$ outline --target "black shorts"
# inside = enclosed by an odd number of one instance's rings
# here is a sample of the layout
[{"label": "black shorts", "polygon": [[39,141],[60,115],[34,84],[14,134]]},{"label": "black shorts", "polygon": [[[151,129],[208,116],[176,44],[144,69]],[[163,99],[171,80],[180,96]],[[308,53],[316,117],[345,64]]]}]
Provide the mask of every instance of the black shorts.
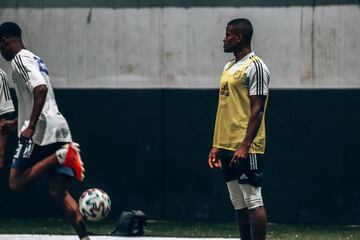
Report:
[{"label": "black shorts", "polygon": [[[65,144],[67,143],[62,142],[58,142],[42,146],[35,144],[31,142],[25,145],[19,143],[14,155],[12,165],[11,167],[15,169],[20,172],[22,172],[26,169],[34,165],[38,162],[53,154]],[[70,168],[59,165],[53,169],[48,172],[50,176],[56,173],[59,173],[73,177],[75,176],[73,170]]]},{"label": "black shorts", "polygon": [[248,158],[240,160],[234,166],[230,167],[230,162],[233,156],[234,152],[228,150],[220,149],[218,156],[221,162],[222,166],[222,171],[226,182],[236,180],[238,180],[240,184],[249,184],[255,187],[260,187],[262,182],[263,172],[263,164],[264,154],[259,154],[249,153]]}]

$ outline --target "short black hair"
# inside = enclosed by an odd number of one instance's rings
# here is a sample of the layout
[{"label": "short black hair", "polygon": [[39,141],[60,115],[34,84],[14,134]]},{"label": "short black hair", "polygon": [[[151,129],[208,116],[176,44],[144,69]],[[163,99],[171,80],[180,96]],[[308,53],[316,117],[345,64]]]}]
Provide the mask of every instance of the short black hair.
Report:
[{"label": "short black hair", "polygon": [[237,26],[239,29],[239,31],[248,42],[250,43],[252,38],[253,32],[253,28],[251,23],[248,19],[242,18],[236,18],[238,19],[234,19],[230,21],[229,21],[227,25]]},{"label": "short black hair", "polygon": [[0,25],[0,38],[5,37],[16,37],[21,38],[21,29],[16,23],[12,22],[5,22]]}]

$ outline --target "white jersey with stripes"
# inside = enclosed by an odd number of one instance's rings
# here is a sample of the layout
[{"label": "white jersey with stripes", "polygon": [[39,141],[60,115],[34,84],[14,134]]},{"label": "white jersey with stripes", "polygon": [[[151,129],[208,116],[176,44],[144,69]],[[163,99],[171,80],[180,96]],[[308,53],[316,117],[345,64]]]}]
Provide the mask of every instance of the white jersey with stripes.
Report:
[{"label": "white jersey with stripes", "polygon": [[[258,58],[250,64],[245,71],[244,78],[246,79],[243,79],[247,86],[249,96],[256,95],[268,95],[269,91],[269,86],[270,72],[265,64],[262,59]],[[230,73],[236,72],[244,63],[250,59],[252,59],[256,56],[254,52],[251,52],[239,61],[235,63],[235,59],[227,63],[224,68],[224,71],[228,69]]]},{"label": "white jersey with stripes", "polygon": [[0,116],[5,114],[7,113],[14,112],[14,107],[10,93],[7,77],[5,72],[1,69],[0,70]]},{"label": "white jersey with stripes", "polygon": [[34,98],[33,93],[34,88],[40,85],[46,85],[48,89],[46,100],[38,121],[36,125],[35,132],[32,138],[33,142],[39,145],[47,145],[56,142],[68,142],[72,141],[71,134],[67,122],[58,109],[53,90],[50,83],[48,71],[42,59],[25,49],[23,49],[17,53],[11,62],[12,67],[14,71],[13,76],[14,85],[18,101],[18,136],[28,126],[33,105]]}]

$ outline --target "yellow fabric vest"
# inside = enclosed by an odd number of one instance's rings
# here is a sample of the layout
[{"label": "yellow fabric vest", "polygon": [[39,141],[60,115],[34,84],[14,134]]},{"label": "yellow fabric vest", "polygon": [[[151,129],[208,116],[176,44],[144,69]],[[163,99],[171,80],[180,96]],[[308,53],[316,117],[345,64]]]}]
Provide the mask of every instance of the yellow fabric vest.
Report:
[{"label": "yellow fabric vest", "polygon": [[[245,136],[251,112],[250,106],[249,87],[248,79],[245,73],[247,69],[254,61],[260,59],[256,56],[255,56],[246,60],[239,66],[237,70],[230,74],[230,69],[235,63],[232,64],[223,71],[220,82],[221,85],[219,93],[219,98],[214,133],[213,146],[220,148],[234,151],[240,147]],[[249,150],[249,153],[264,153],[265,149],[265,113],[264,115],[260,127],[254,140]]]}]

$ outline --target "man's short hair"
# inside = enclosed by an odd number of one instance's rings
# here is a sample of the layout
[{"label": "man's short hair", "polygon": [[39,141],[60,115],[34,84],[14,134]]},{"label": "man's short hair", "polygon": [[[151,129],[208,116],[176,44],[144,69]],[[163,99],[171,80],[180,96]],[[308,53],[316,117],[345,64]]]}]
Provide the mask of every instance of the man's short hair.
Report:
[{"label": "man's short hair", "polygon": [[5,37],[16,37],[21,38],[21,29],[16,23],[12,22],[5,22],[0,25],[0,38]]},{"label": "man's short hair", "polygon": [[234,19],[229,22],[228,23],[227,25],[237,26],[239,30],[239,31],[248,42],[250,43],[252,38],[253,32],[253,28],[251,23],[248,19],[242,18],[237,18],[239,19]]}]

